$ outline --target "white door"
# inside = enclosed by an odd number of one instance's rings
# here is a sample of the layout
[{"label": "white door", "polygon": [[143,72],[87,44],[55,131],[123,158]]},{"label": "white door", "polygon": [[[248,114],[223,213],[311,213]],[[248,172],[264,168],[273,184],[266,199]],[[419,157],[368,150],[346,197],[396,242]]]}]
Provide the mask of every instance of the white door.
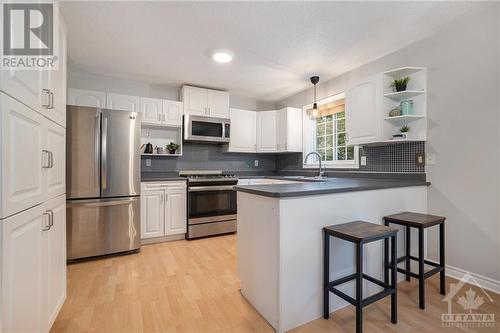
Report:
[{"label": "white door", "polygon": [[0,226],[2,233],[2,308],[2,332],[39,332],[44,331],[41,307],[43,303],[42,282],[42,232],[42,228],[47,226],[48,220],[47,216],[43,216],[41,206],[37,206],[2,221]]},{"label": "white door", "polygon": [[285,148],[284,150],[290,152],[302,152],[302,109],[287,107],[281,111],[286,113],[286,119],[285,123],[280,125],[280,137],[284,136],[281,142],[284,144]]},{"label": "white door", "polygon": [[163,100],[163,124],[173,126],[182,126],[183,107],[183,103],[177,101]]},{"label": "white door", "polygon": [[56,197],[66,192],[65,175],[66,170],[65,169],[65,149],[66,141],[65,134],[66,132],[64,128],[52,122],[47,120],[45,128],[45,139],[44,148],[49,154],[48,168],[44,168],[44,174],[43,176],[45,196],[48,199]]},{"label": "white door", "polygon": [[215,117],[225,118],[229,118],[230,114],[229,109],[229,96],[228,92],[212,90],[207,90],[207,105],[210,116]]},{"label": "white door", "polygon": [[207,89],[200,88],[196,87],[184,86],[182,94],[183,96],[183,102],[184,114],[203,115],[209,115],[207,105]]},{"label": "white door", "polygon": [[365,143],[376,142],[380,140],[380,128],[381,116],[380,112],[381,108],[380,103],[382,86],[381,79],[381,75],[374,75],[350,86],[346,93],[346,102],[345,106],[346,112],[346,128],[348,141],[350,145],[363,144]]},{"label": "white door", "polygon": [[43,90],[43,71],[29,70],[0,70],[0,76],[1,80],[0,87],[4,92],[20,101],[35,110],[42,112],[42,103],[46,106],[48,106],[49,100],[49,92]]},{"label": "white door", "polygon": [[229,151],[234,152],[243,152],[256,153],[256,130],[257,112],[239,109],[234,109],[230,109],[231,133],[229,147]]},{"label": "white door", "polygon": [[141,123],[157,124],[161,124],[163,120],[162,105],[162,100],[160,99],[146,98],[140,97]]},{"label": "white door", "polygon": [[135,112],[139,112],[140,108],[140,96],[127,95],[111,93],[106,93],[106,99],[107,109],[125,111]]},{"label": "white door", "polygon": [[167,199],[165,207],[165,235],[173,235],[182,234],[186,233],[187,226],[186,195],[186,189],[182,190],[178,190],[174,191],[168,190],[167,193]]},{"label": "white door", "polygon": [[45,71],[48,77],[49,82],[48,87],[50,91],[50,96],[49,107],[43,110],[43,114],[60,125],[66,128],[66,74],[67,66],[66,30],[64,22],[56,4],[54,13],[55,17],[59,24],[55,25],[59,27],[58,40],[58,55],[57,69]]},{"label": "white door", "polygon": [[257,152],[273,152],[277,151],[277,132],[278,128],[277,119],[277,111],[265,111],[263,112],[257,112]]},{"label": "white door", "polygon": [[43,288],[42,286],[43,295],[42,312],[43,324],[42,329],[48,333],[57,316],[63,304],[66,297],[66,198],[64,194],[58,197],[48,201],[42,205],[43,211],[49,220],[48,229],[42,233],[42,251],[43,255],[42,260]]},{"label": "white door", "polygon": [[47,152],[43,152],[44,146],[44,125],[48,120],[38,113],[30,109],[23,104],[0,92],[1,118],[1,130],[2,134],[1,147],[1,158],[2,162],[1,175],[1,217],[3,218],[43,202],[44,195],[42,170],[49,167],[49,156]]},{"label": "white door", "polygon": [[161,190],[149,190],[141,192],[141,239],[151,238],[164,236],[164,223],[165,191]]},{"label": "white door", "polygon": [[81,89],[69,88],[68,93],[67,104],[72,105],[89,107],[102,108],[106,108],[106,93],[101,91],[85,90]]}]

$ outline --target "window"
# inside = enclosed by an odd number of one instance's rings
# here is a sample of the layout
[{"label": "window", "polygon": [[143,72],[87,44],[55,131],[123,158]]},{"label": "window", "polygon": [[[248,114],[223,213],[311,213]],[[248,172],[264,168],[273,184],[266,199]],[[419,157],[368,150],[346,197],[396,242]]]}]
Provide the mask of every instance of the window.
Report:
[{"label": "window", "polygon": [[[333,168],[358,168],[358,147],[346,144],[346,128],[345,107],[344,94],[339,94],[334,96],[318,101],[318,109],[313,115],[312,105],[308,105],[304,107],[304,155],[312,151],[316,151],[321,155],[322,163],[328,167]],[[307,165],[305,163],[303,167],[317,167],[318,163],[317,160],[311,157]]]}]

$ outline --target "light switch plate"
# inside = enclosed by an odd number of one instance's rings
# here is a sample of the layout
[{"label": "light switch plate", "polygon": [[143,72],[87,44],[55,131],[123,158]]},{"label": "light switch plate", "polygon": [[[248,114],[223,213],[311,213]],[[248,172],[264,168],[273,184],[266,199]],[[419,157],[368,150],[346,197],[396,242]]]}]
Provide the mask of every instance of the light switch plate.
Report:
[{"label": "light switch plate", "polygon": [[415,158],[415,162],[416,166],[425,166],[425,153],[421,152],[420,153],[416,153]]},{"label": "light switch plate", "polygon": [[427,153],[426,156],[426,164],[429,165],[435,165],[436,161],[436,154],[434,153]]},{"label": "light switch plate", "polygon": [[259,166],[259,160],[254,160],[254,166],[257,167]]},{"label": "light switch plate", "polygon": [[365,156],[361,156],[361,162],[360,160],[361,166],[366,166],[367,164],[367,157]]},{"label": "light switch plate", "polygon": [[151,159],[146,159],[146,165],[147,167],[151,167]]}]

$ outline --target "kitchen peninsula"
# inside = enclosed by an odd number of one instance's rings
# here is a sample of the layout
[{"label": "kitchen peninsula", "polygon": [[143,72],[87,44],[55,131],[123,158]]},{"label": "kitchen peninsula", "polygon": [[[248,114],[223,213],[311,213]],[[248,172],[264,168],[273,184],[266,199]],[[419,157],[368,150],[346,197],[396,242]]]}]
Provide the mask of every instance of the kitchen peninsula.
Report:
[{"label": "kitchen peninsula", "polygon": [[[403,211],[427,212],[427,187],[429,183],[425,181],[342,178],[331,178],[321,182],[299,182],[287,184],[236,186],[238,192],[238,274],[241,281],[241,293],[278,332],[284,332],[322,316],[322,253],[323,249],[322,230],[324,226],[359,220],[381,224],[383,216]],[[354,247],[350,243],[337,239],[331,242],[331,263],[330,280],[354,273]],[[364,272],[377,278],[382,278],[383,266],[383,246],[379,243],[370,243],[365,249]],[[348,303],[330,294],[331,312],[343,307]],[[377,292],[380,288],[365,281],[365,297]],[[340,286],[340,290],[352,296],[354,290],[354,282]],[[402,251],[404,243],[401,230],[398,239],[398,253]]]}]

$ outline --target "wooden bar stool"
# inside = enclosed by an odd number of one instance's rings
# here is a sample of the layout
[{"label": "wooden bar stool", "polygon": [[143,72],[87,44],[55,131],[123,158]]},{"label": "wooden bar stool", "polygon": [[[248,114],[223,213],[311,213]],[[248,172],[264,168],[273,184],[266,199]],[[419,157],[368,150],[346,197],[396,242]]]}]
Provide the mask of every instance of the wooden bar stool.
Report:
[{"label": "wooden bar stool", "polygon": [[[405,226],[406,232],[406,255],[397,259],[397,264],[404,261],[406,265],[404,269],[396,267],[397,271],[406,275],[406,280],[410,281],[410,277],[419,278],[419,307],[425,310],[425,279],[439,272],[440,274],[440,294],[446,295],[445,278],[445,217],[431,215],[411,212],[404,212],[384,217],[384,224],[388,227],[390,223]],[[439,225],[439,236],[440,260],[439,264],[424,259],[424,230],[435,225]],[[418,228],[418,257],[411,256],[411,228]],[[388,241],[385,241],[385,270],[394,269],[393,263],[389,263],[388,245]],[[419,270],[418,274],[411,272],[411,260],[417,261],[419,265]],[[434,267],[426,273],[424,263]]]},{"label": "wooden bar stool", "polygon": [[[324,318],[329,319],[329,292],[333,293],[356,307],[356,333],[362,333],[362,308],[391,294],[391,322],[397,324],[397,293],[396,264],[396,236],[399,229],[391,227],[360,221],[353,222],[328,226],[323,228],[324,243],[324,284],[323,288],[324,294]],[[389,237],[391,239],[392,251],[392,266],[391,284],[388,283],[388,272],[384,268],[385,278],[385,282],[363,273],[363,245],[374,241],[381,240],[389,241]],[[356,251],[356,273],[333,281],[329,281],[330,263],[330,236],[338,238],[355,243]],[[363,299],[363,291],[362,284],[363,278],[384,288],[382,291],[373,295]],[[334,287],[355,279],[356,281],[356,294],[355,299],[338,290]]]}]

